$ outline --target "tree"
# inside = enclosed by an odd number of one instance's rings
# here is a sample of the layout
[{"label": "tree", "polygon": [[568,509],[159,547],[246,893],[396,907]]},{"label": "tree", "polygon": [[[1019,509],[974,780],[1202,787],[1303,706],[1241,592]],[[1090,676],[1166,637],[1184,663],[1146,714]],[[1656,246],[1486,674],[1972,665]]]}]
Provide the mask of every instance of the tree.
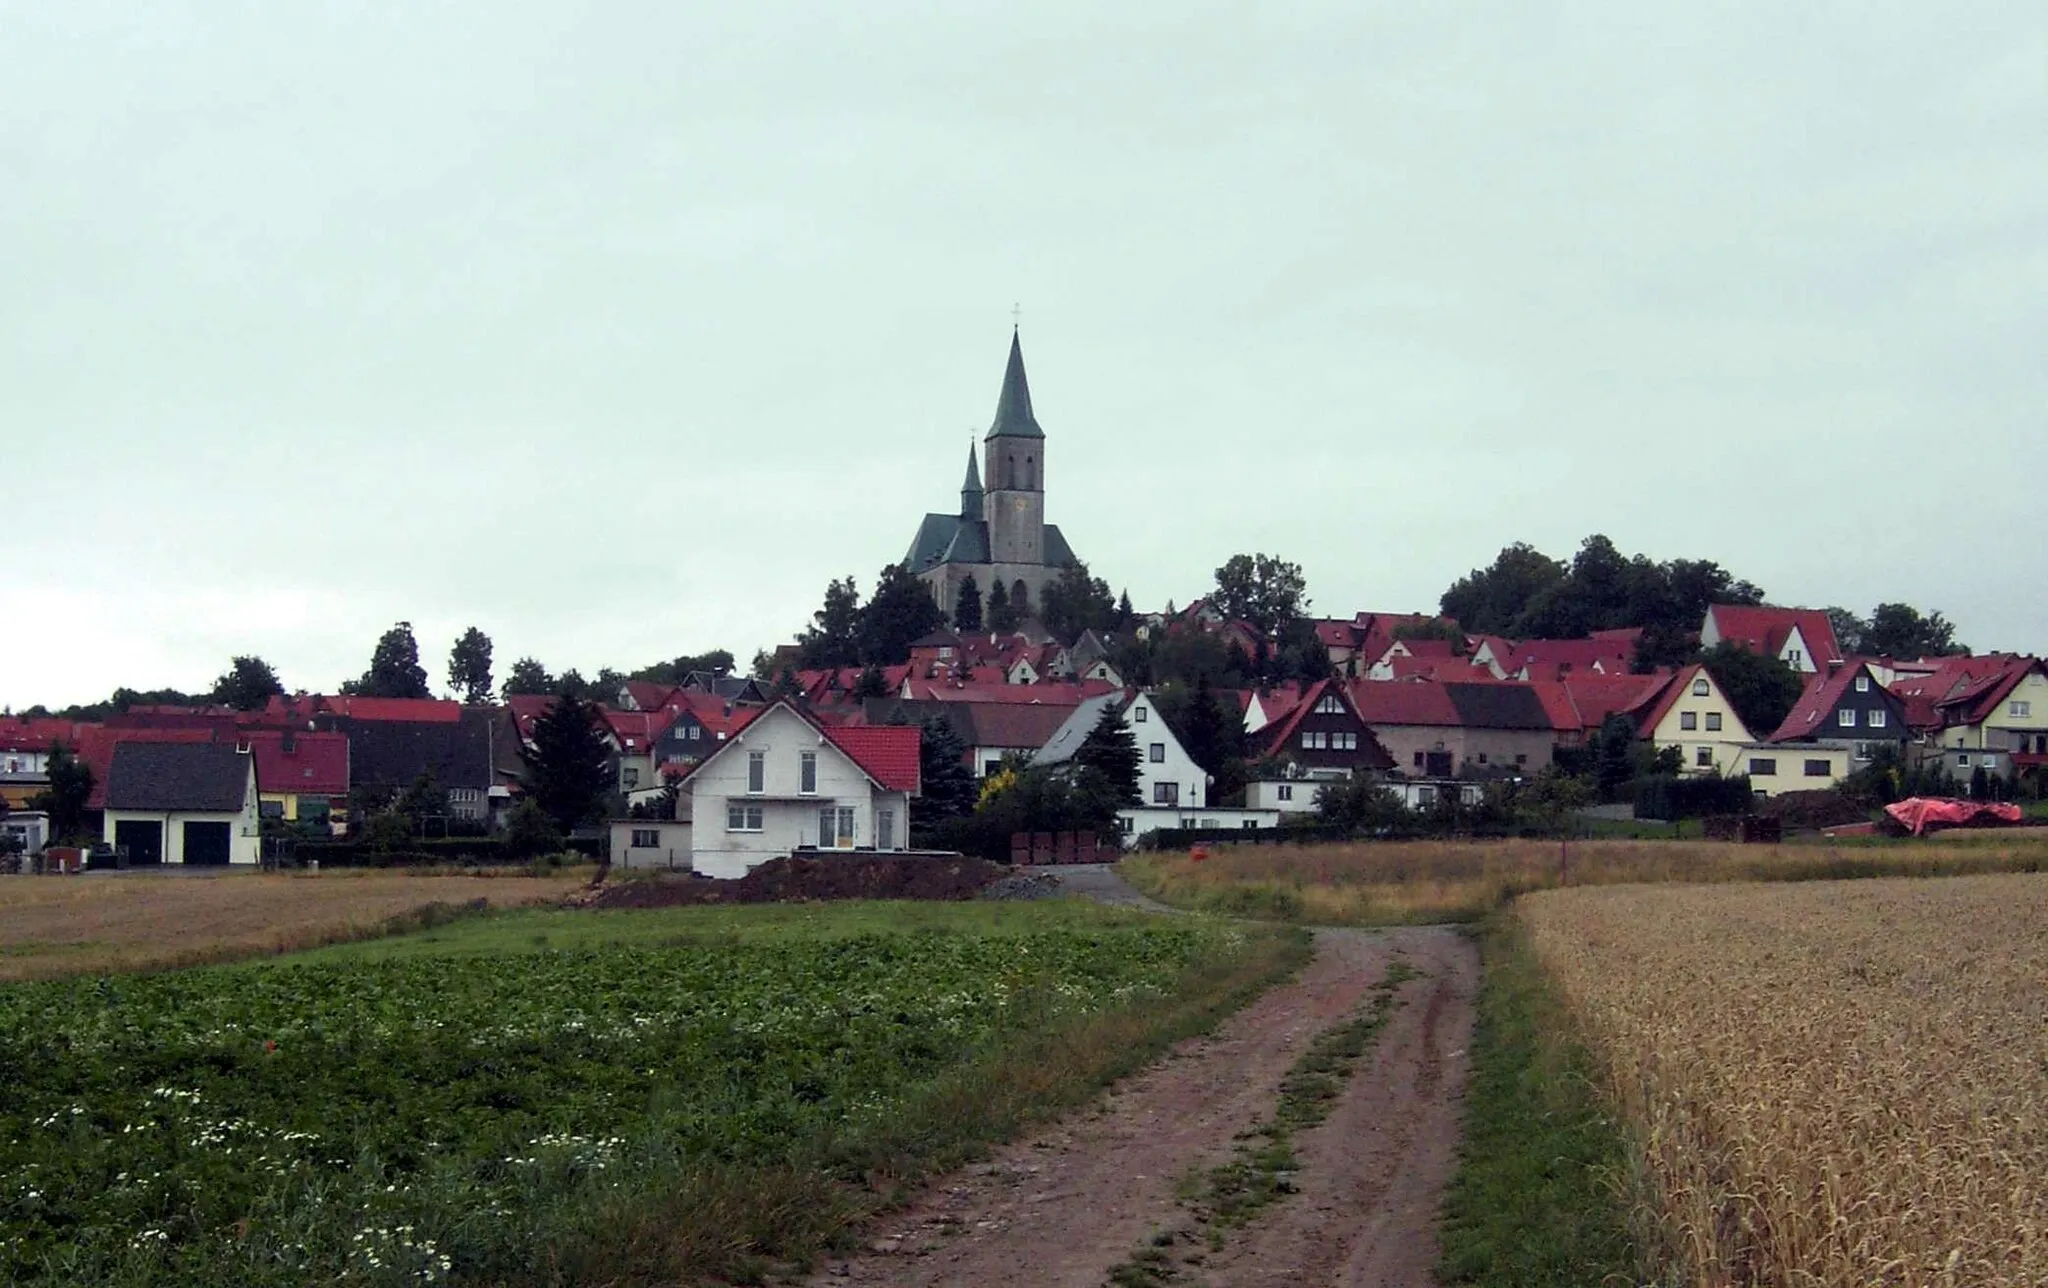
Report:
[{"label": "tree", "polygon": [[700,673],[721,676],[730,675],[735,667],[735,659],[729,650],[715,649],[706,653],[694,655],[681,655],[672,660],[653,664],[639,669],[624,678],[629,680],[644,681],[673,685],[683,683],[691,674]]},{"label": "tree", "polygon": [[1015,630],[1018,622],[1017,614],[1010,601],[1009,593],[1001,579],[997,577],[988,596],[985,615],[987,626],[993,633],[1006,634]]},{"label": "tree", "polygon": [[1865,654],[1864,640],[1869,628],[1867,623],[1853,611],[1837,606],[1831,606],[1824,610],[1839,646],[1845,657]]},{"label": "tree", "polygon": [[1119,594],[1112,629],[1119,633],[1130,630],[1137,618],[1127,588]]},{"label": "tree", "polygon": [[1243,620],[1262,636],[1272,637],[1307,612],[1306,585],[1300,566],[1263,553],[1234,555],[1215,571],[1216,587],[1214,605],[1226,620]]},{"label": "tree", "polygon": [[1116,604],[1105,581],[1091,576],[1086,565],[1078,561],[1069,561],[1052,584],[1046,588],[1041,598],[1040,621],[1055,638],[1063,642],[1072,642],[1087,630],[1105,631],[1113,629],[1116,617]]},{"label": "tree", "polygon": [[913,800],[911,807],[913,820],[922,826],[964,816],[973,810],[978,792],[972,769],[967,764],[968,748],[950,723],[934,715],[921,723],[920,762],[921,796]]},{"label": "tree", "polygon": [[1505,634],[1537,598],[1562,582],[1567,572],[1563,564],[1525,543],[1517,543],[1503,548],[1490,566],[1472,571],[1455,582],[1441,596],[1439,606],[1443,614],[1459,623],[1464,630],[1479,634]]},{"label": "tree", "polygon": [[953,621],[955,630],[962,633],[973,633],[981,631],[983,614],[981,592],[972,574],[965,577],[959,589]]},{"label": "tree", "polygon": [[826,669],[857,665],[860,660],[860,630],[863,618],[857,586],[852,575],[828,583],[821,608],[813,616],[813,623],[798,639],[800,665],[808,669]]},{"label": "tree", "polygon": [[1014,591],[1010,607],[1016,621],[1020,623],[1032,617],[1032,603],[1029,587],[1020,581]]},{"label": "tree", "polygon": [[446,817],[448,810],[448,792],[437,783],[431,772],[422,771],[397,798],[391,809],[408,819],[415,830],[426,817]]},{"label": "tree", "polygon": [[566,691],[534,722],[531,745],[521,747],[526,791],[561,831],[567,832],[598,818],[611,787],[610,748],[599,730],[598,711],[573,693]]},{"label": "tree", "polygon": [[942,628],[947,622],[928,586],[902,564],[891,564],[882,570],[869,603],[858,617],[858,663],[887,666],[898,665],[909,661],[911,646],[916,640]]},{"label": "tree", "polygon": [[1593,753],[1595,786],[1602,800],[1617,800],[1637,772],[1636,754],[1637,730],[1635,720],[1624,714],[1617,712],[1608,715],[1595,735]]},{"label": "tree", "polygon": [[424,699],[431,697],[426,671],[420,664],[418,647],[410,622],[400,621],[382,635],[375,648],[369,668],[360,680],[344,683],[343,692],[364,697]]},{"label": "tree", "polygon": [[448,674],[451,688],[466,702],[473,705],[488,702],[492,692],[492,640],[476,626],[470,626],[456,641],[451,651]]},{"label": "tree", "polygon": [[83,832],[87,805],[95,784],[95,777],[90,767],[78,759],[62,744],[52,743],[45,768],[49,786],[28,800],[29,808],[46,813],[49,817],[50,833],[53,838],[67,840],[79,837]]},{"label": "tree", "polygon": [[1109,786],[1118,805],[1135,806],[1143,804],[1140,788],[1143,762],[1135,736],[1124,720],[1117,700],[1105,701],[1095,724],[1074,757],[1077,766],[1099,773]]},{"label": "tree", "polygon": [[1368,776],[1359,775],[1327,783],[1317,790],[1314,803],[1318,823],[1352,833],[1413,826],[1417,819],[1400,797]]},{"label": "tree", "polygon": [[1789,664],[1774,656],[1767,656],[1726,641],[1701,654],[1703,665],[1750,732],[1757,738],[1765,738],[1776,730],[1797,703],[1804,688],[1804,679]]},{"label": "tree", "polygon": [[232,658],[229,670],[218,678],[210,695],[213,702],[230,706],[239,711],[253,711],[264,707],[270,698],[285,693],[276,671],[260,657],[252,655],[238,655]]},{"label": "tree", "polygon": [[1916,608],[1904,603],[1880,603],[1873,611],[1860,640],[1861,650],[1874,655],[1906,659],[1967,653],[1968,649],[1956,643],[1953,626],[1937,611],[1923,616]]},{"label": "tree", "polygon": [[530,657],[523,657],[515,662],[503,686],[503,693],[506,697],[522,695],[544,695],[558,692],[559,686],[555,679],[541,663]]},{"label": "tree", "polygon": [[881,668],[872,663],[863,668],[857,680],[853,696],[862,700],[887,697],[890,693],[886,678]]},{"label": "tree", "polygon": [[520,800],[508,817],[504,841],[507,854],[514,858],[527,859],[557,852],[563,847],[563,836],[553,820],[534,798]]}]

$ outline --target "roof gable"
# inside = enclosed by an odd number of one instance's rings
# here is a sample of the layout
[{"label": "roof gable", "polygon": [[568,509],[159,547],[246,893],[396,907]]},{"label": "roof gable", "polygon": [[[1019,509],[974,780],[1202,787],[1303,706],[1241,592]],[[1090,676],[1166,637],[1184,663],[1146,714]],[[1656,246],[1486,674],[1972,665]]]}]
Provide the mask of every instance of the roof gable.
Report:
[{"label": "roof gable", "polygon": [[[811,713],[787,699],[778,699],[764,708],[756,709],[747,723],[748,729],[770,719],[777,711],[785,712],[818,734],[822,742],[853,764],[877,789],[920,794],[921,731],[917,726],[827,725]],[[701,778],[701,771],[745,741],[744,731],[717,744],[685,783]]]}]

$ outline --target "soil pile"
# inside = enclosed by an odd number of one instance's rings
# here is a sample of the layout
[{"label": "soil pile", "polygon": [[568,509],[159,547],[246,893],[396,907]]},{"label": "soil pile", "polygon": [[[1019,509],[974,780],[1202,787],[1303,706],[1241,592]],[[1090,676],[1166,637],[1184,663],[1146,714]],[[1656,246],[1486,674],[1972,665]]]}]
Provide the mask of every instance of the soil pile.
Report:
[{"label": "soil pile", "polygon": [[1785,830],[1805,828],[1823,828],[1867,821],[1871,818],[1871,805],[1867,802],[1830,789],[1784,793],[1756,802],[1755,813],[1764,817],[1777,819]]},{"label": "soil pile", "polygon": [[605,889],[588,905],[601,908],[646,908],[701,904],[857,899],[965,900],[978,897],[986,886],[1010,874],[1009,867],[984,860],[957,856],[847,854],[826,856],[797,855],[768,861],[737,880],[714,880],[691,877],[661,878],[623,882]]}]

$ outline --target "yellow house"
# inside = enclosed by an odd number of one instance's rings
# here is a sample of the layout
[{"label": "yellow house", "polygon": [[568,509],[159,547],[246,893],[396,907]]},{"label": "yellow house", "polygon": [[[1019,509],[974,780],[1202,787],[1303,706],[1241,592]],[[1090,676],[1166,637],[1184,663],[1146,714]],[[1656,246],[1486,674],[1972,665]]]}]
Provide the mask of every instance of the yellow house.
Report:
[{"label": "yellow house", "polygon": [[1935,740],[1942,765],[1955,777],[1967,780],[1979,767],[2000,778],[2017,770],[2036,771],[2048,764],[2048,665],[2032,657],[2019,657],[2003,668],[1937,703],[1941,726]]},{"label": "yellow house", "polygon": [[1697,663],[1681,669],[1637,706],[1638,736],[1650,741],[1656,749],[1678,748],[1682,758],[1682,773],[1695,776],[1716,773],[1730,777],[1744,772],[1745,752],[1756,740],[1709,672]]},{"label": "yellow house", "polygon": [[1763,795],[1777,795],[1789,792],[1826,789],[1846,779],[1852,771],[1852,751],[1849,745],[1841,743],[1766,743],[1745,748],[1741,771],[1748,774],[1753,792]]}]

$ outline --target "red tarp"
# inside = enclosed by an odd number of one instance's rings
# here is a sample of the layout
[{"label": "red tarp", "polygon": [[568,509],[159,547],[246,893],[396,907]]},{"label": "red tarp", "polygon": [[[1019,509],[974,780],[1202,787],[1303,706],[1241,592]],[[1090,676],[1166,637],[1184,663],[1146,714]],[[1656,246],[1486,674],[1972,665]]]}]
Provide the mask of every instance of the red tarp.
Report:
[{"label": "red tarp", "polygon": [[2021,808],[2015,804],[1918,797],[1907,799],[1885,807],[1886,814],[1913,835],[1922,835],[1931,830],[1963,826],[1990,826],[2020,823],[2023,817]]}]

